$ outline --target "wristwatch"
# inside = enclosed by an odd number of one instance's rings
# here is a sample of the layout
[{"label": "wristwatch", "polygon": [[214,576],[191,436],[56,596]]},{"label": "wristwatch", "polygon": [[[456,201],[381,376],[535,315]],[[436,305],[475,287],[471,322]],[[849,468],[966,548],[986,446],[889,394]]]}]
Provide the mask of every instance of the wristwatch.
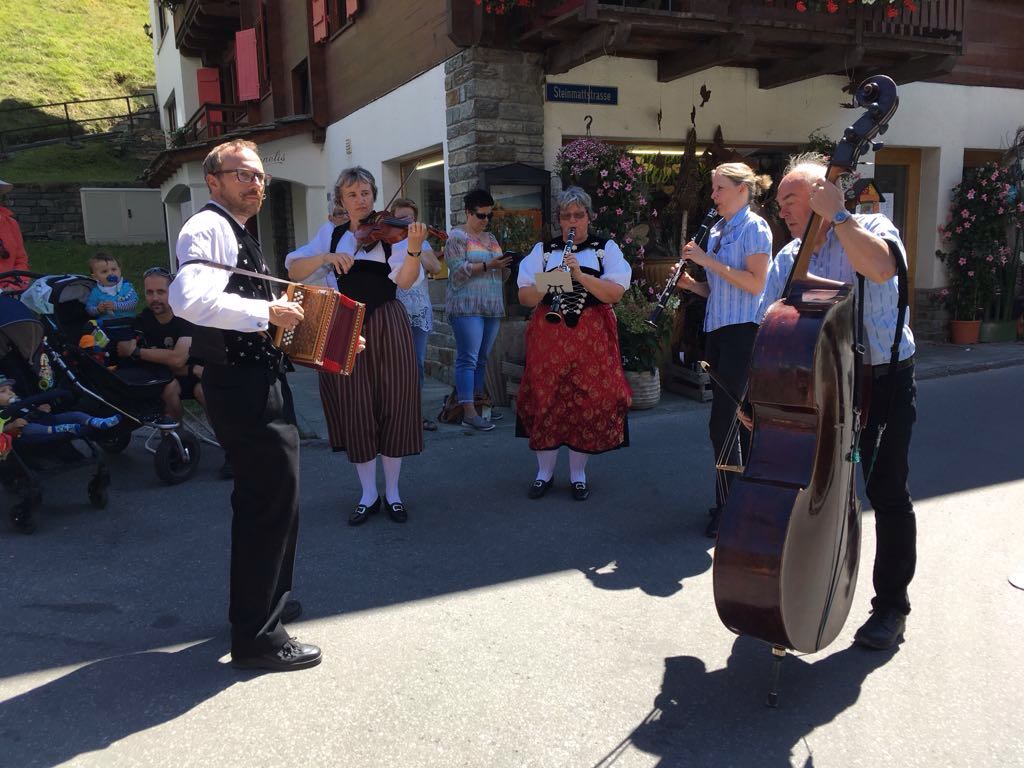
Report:
[{"label": "wristwatch", "polygon": [[836,213],[832,219],[832,225],[837,226],[843,223],[851,218],[850,213],[844,209],[842,209]]},{"label": "wristwatch", "polygon": [[132,351],[130,355],[131,359],[136,360],[141,360],[141,347],[137,345]]}]

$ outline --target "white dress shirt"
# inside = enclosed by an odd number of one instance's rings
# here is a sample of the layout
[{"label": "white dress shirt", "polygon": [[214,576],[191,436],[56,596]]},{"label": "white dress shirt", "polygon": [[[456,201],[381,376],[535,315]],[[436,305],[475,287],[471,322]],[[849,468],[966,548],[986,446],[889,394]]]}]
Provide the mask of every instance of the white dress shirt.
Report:
[{"label": "white dress shirt", "polygon": [[231,276],[230,272],[202,264],[189,266],[188,262],[194,259],[203,259],[237,267],[238,247],[237,236],[229,223],[218,212],[203,210],[192,216],[184,225],[177,240],[176,253],[179,269],[169,288],[168,301],[175,315],[201,326],[244,332],[266,331],[269,324],[269,301],[247,298],[224,291]]}]

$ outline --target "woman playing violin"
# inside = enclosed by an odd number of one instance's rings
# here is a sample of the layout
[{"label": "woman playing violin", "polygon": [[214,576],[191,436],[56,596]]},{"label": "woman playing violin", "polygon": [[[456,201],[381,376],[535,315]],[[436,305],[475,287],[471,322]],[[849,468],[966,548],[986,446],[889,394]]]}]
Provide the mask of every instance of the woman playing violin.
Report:
[{"label": "woman playing violin", "polygon": [[335,268],[339,292],[367,305],[363,331],[367,346],[350,376],[330,375],[322,377],[320,390],[332,449],[347,452],[350,463],[355,464],[361,487],[361,499],[348,519],[349,525],[361,525],[382,506],[377,487],[376,459],[379,454],[385,477],[385,503],[392,521],[405,522],[408,514],[398,490],[402,457],[421,452],[423,445],[420,396],[416,360],[408,315],[396,295],[397,289],[410,289],[425,278],[419,260],[428,228],[422,223],[407,223],[407,238],[392,245],[382,241],[366,242],[367,220],[371,217],[378,190],[373,175],[359,166],[342,170],[336,185],[340,201],[351,222],[335,229],[323,259]]}]

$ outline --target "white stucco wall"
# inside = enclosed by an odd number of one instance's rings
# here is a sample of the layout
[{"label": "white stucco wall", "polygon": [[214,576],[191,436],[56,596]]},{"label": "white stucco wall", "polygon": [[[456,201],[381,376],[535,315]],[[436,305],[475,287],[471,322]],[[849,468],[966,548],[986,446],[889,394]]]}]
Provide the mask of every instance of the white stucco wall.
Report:
[{"label": "white stucco wall", "polygon": [[[585,115],[592,115],[591,135],[603,138],[658,142],[682,142],[690,124],[690,109],[701,102],[699,91],[703,84],[711,91],[711,99],[696,114],[698,141],[709,142],[716,127],[722,125],[726,143],[801,144],[814,129],[834,138],[861,113],[839,106],[849,98],[839,90],[846,83],[842,77],[820,77],[771,90],[758,89],[756,70],[718,67],[669,83],[658,83],[656,61],[602,57],[562,75],[548,77],[548,81],[619,87],[619,106],[546,103],[544,133],[545,165],[552,169],[564,135],[585,135]],[[938,248],[936,228],[945,217],[952,187],[961,181],[964,149],[1005,149],[1024,118],[1024,90],[915,83],[899,87],[900,106],[884,139],[887,147],[923,148],[917,253],[917,287],[924,288],[939,286],[944,278],[937,260],[927,257]]]},{"label": "white stucco wall", "polygon": [[[360,165],[368,169],[378,181],[378,206],[383,206],[392,197],[399,183],[399,162],[441,146],[447,163],[447,135],[444,78],[444,64],[435,67],[328,127],[325,148],[326,164],[323,169],[325,188],[330,189],[339,172],[346,167]],[[445,179],[445,200],[449,199],[447,173]]]},{"label": "white stucco wall", "polygon": [[161,127],[166,132],[168,128],[164,107],[171,94],[175,94],[175,103],[178,127],[182,127],[198,109],[197,70],[203,65],[199,59],[181,56],[175,45],[173,18],[169,11],[164,11],[167,22],[166,35],[160,40],[156,0],[149,0],[151,24],[153,31],[153,52],[157,82],[157,104],[160,111]]}]

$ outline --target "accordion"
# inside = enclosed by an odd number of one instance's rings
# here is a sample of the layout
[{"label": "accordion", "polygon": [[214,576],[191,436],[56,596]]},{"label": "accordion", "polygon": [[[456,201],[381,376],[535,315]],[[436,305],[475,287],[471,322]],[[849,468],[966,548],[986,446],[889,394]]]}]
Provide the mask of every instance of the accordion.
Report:
[{"label": "accordion", "polygon": [[295,363],[334,374],[350,375],[354,366],[357,348],[365,314],[365,306],[328,287],[292,284],[286,288],[287,299],[302,305],[305,318],[293,329],[276,328],[273,343]]}]

